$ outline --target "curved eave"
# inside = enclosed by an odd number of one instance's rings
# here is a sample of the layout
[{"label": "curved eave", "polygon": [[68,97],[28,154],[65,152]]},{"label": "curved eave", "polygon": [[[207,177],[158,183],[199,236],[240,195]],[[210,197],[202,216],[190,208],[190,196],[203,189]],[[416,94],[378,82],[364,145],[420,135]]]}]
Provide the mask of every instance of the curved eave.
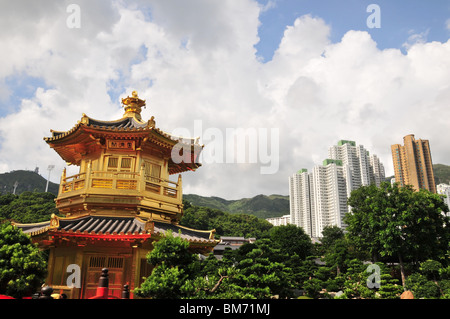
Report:
[{"label": "curved eave", "polygon": [[199,163],[183,163],[177,164],[173,163],[169,163],[169,173],[170,175],[177,174],[189,171],[196,171],[202,165]]},{"label": "curved eave", "polygon": [[53,230],[48,233],[53,236],[59,236],[67,238],[68,237],[73,237],[89,239],[107,240],[107,241],[111,240],[118,241],[132,241],[138,239],[147,239],[151,238],[151,234],[142,232],[136,232],[118,233],[112,232],[114,233],[108,233],[81,231],[74,231],[68,230],[70,231],[60,230]]},{"label": "curved eave", "polygon": [[191,244],[197,245],[208,246],[215,246],[218,242],[214,237],[215,230],[211,230],[207,231],[188,228],[177,224],[172,224],[161,222],[155,222],[154,227],[153,234],[159,237],[163,236],[169,231],[171,231],[173,236],[177,237],[180,236]]},{"label": "curved eave", "polygon": [[145,132],[146,133],[155,132],[154,136],[159,138],[163,145],[165,141],[168,146],[172,147],[178,143],[182,145],[194,145],[201,147],[198,143],[197,139],[174,136],[166,132],[147,123],[139,121],[133,118],[126,117],[113,121],[102,121],[93,119],[83,115],[83,118],[73,127],[67,131],[57,131],[51,130],[53,136],[49,137],[44,137],[44,139],[47,143],[58,142],[64,142],[74,136],[81,129],[79,128],[93,129],[98,132],[137,133]]},{"label": "curved eave", "polygon": [[44,221],[46,222],[35,223],[25,224],[13,222],[11,223],[13,226],[22,230],[22,232],[32,237],[37,236],[46,232],[50,229],[50,221]]}]

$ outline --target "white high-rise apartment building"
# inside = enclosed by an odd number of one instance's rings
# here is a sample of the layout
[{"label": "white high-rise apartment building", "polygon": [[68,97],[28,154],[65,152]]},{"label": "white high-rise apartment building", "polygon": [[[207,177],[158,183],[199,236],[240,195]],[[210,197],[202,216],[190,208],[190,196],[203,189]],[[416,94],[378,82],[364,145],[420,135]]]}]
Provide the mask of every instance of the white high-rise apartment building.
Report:
[{"label": "white high-rise apartment building", "polygon": [[328,154],[330,159],[334,159],[341,160],[344,166],[348,166],[350,170],[352,178],[351,179],[351,189],[350,191],[358,188],[362,186],[366,186],[372,184],[379,186],[382,181],[384,181],[385,177],[384,167],[376,155],[369,155],[369,152],[365,149],[363,145],[358,145],[353,141],[342,140],[337,143],[337,145],[330,146]]},{"label": "white high-rise apartment building", "polygon": [[375,183],[376,186],[379,187],[381,183],[385,181],[385,172],[384,167],[377,155],[370,155],[370,167],[371,179],[371,183]]},{"label": "white high-rise apartment building", "polygon": [[290,224],[290,215],[284,215],[280,217],[275,217],[265,219],[273,225],[276,226],[286,225]]},{"label": "white high-rise apartment building", "polygon": [[345,227],[343,219],[348,210],[347,201],[347,191],[351,182],[351,175],[348,166],[343,166],[342,161],[338,160],[326,159],[322,165],[316,165],[313,169],[310,187],[311,191],[310,196],[312,200],[311,213],[314,217],[310,218],[315,221],[310,237],[321,237],[322,232],[325,227],[335,225],[342,228]]},{"label": "white high-rise apartment building", "polygon": [[289,182],[290,210],[290,223],[298,226],[303,228],[306,233],[312,237],[313,222],[312,218],[311,209],[310,186],[310,176],[306,169],[302,169],[295,174],[289,178]]},{"label": "white high-rise apartment building", "polygon": [[[437,189],[437,193],[441,195],[445,195],[444,201],[450,209],[450,185],[442,183],[440,184],[438,184],[436,188]],[[445,212],[447,216],[450,216],[450,212],[448,211],[446,212]]]},{"label": "white high-rise apartment building", "polygon": [[316,165],[309,175],[306,169],[301,170],[289,178],[290,202],[290,209],[291,223],[303,228],[307,234],[313,238],[321,237],[323,229],[327,226],[337,226],[342,228],[346,226],[343,221],[345,215],[349,210],[347,200],[353,190],[365,185],[374,184],[378,186],[385,179],[384,166],[376,155],[371,155],[362,145],[358,145],[353,141],[342,140],[328,150],[329,159],[324,160],[322,165]]}]

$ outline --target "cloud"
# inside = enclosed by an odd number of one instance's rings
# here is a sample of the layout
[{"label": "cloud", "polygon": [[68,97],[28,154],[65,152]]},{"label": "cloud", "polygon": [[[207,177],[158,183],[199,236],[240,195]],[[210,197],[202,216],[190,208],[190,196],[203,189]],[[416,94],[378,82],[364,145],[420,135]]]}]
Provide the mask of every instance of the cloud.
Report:
[{"label": "cloud", "polygon": [[[229,198],[249,197],[257,194],[288,193],[287,177],[301,168],[311,168],[327,156],[327,148],[341,139],[352,139],[380,157],[387,169],[387,174],[392,174],[390,144],[401,143],[404,135],[415,132],[416,137],[430,140],[434,162],[445,164],[450,152],[441,134],[448,130],[450,86],[450,43],[411,41],[405,52],[395,49],[380,50],[368,32],[350,30],[336,44],[330,41],[331,27],[319,17],[308,15],[298,17],[292,25],[287,27],[272,60],[263,64],[258,57],[254,46],[258,43],[259,14],[265,9],[254,1],[212,1],[208,0],[182,1],[135,1],[130,2],[79,1],[81,12],[81,29],[68,29],[66,7],[71,2],[50,2],[44,9],[37,4],[19,1],[8,2],[8,8],[1,13],[0,23],[18,26],[7,31],[0,27],[0,40],[10,51],[1,51],[0,81],[7,85],[1,89],[9,94],[8,103],[0,101],[3,116],[0,120],[0,168],[4,171],[56,164],[55,177],[65,164],[41,139],[50,134],[49,129],[68,130],[80,119],[82,112],[97,119],[112,120],[121,117],[120,99],[136,89],[141,97],[147,100],[147,107],[143,112],[144,119],[155,116],[157,126],[168,132],[183,132],[193,137],[200,136],[203,143],[210,147],[221,141],[222,161],[205,160],[204,165],[196,172],[183,174],[184,192]],[[257,163],[241,163],[237,157],[229,157],[237,147],[235,139],[226,135],[227,129],[256,130],[258,144]],[[38,78],[35,89],[25,96],[20,85],[8,81],[12,77],[24,80]],[[273,174],[261,174],[261,168],[269,166],[268,157],[279,169]],[[17,17],[27,17],[17,24]]]},{"label": "cloud", "polygon": [[430,29],[428,29],[422,32],[418,33],[417,33],[413,30],[411,30],[409,31],[410,35],[405,43],[403,43],[403,47],[407,49],[411,48],[414,44],[422,43],[426,43],[427,42],[427,38],[430,31]]}]

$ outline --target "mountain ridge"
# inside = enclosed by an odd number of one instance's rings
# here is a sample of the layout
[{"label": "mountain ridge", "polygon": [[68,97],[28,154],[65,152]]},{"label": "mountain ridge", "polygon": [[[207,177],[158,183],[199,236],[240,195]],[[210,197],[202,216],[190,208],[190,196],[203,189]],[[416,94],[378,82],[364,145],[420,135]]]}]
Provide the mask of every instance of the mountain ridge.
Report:
[{"label": "mountain ridge", "polygon": [[[15,187],[15,194],[19,195],[20,194],[26,191],[36,192],[45,192],[47,181],[47,179],[40,175],[37,171],[21,170],[16,170],[9,172],[0,174],[0,194],[13,193]],[[57,196],[59,189],[59,184],[49,182],[48,188],[48,192],[52,193]],[[17,187],[14,186],[17,181]]]},{"label": "mountain ridge", "polygon": [[196,206],[203,206],[228,212],[232,214],[244,214],[253,215],[260,218],[278,217],[289,214],[289,195],[281,195],[277,194],[267,195],[260,194],[250,198],[244,198],[236,200],[228,200],[215,196],[211,196],[207,197],[195,194],[184,194],[183,199]]}]

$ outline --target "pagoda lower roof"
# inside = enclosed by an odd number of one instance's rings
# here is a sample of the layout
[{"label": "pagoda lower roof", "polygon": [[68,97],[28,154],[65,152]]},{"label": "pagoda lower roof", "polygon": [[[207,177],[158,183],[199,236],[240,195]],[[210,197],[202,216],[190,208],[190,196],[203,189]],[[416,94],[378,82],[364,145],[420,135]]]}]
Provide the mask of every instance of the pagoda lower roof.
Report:
[{"label": "pagoda lower roof", "polygon": [[50,233],[54,236],[69,237],[104,237],[120,239],[149,238],[155,236],[162,236],[170,230],[174,236],[178,236],[192,243],[215,244],[218,242],[214,238],[214,230],[208,231],[197,230],[188,228],[175,224],[168,223],[160,221],[144,221],[137,217],[125,217],[105,216],[87,215],[76,217],[63,218],[54,215],[50,221],[38,223],[25,224],[13,223],[16,227],[21,229],[25,233],[33,237],[46,233]]}]

